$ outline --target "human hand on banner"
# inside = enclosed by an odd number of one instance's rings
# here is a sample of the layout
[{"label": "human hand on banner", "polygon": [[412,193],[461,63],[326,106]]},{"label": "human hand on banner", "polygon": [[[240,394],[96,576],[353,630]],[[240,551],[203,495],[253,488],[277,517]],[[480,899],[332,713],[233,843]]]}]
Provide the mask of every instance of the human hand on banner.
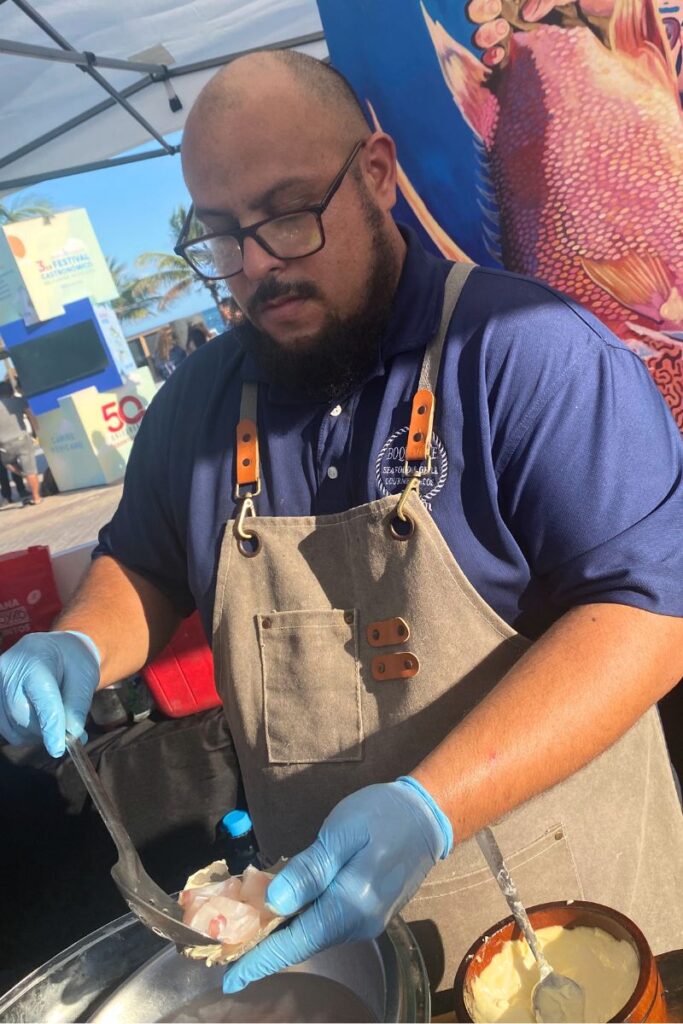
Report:
[{"label": "human hand on banner", "polygon": [[524,30],[543,20],[556,8],[562,8],[564,15],[572,20],[571,7],[578,8],[585,17],[601,19],[609,18],[614,10],[615,0],[579,0],[573,5],[557,0],[470,0],[466,7],[468,18],[478,26],[472,37],[474,44],[482,49],[482,62],[488,67],[494,67],[503,63],[507,55],[511,27]]}]

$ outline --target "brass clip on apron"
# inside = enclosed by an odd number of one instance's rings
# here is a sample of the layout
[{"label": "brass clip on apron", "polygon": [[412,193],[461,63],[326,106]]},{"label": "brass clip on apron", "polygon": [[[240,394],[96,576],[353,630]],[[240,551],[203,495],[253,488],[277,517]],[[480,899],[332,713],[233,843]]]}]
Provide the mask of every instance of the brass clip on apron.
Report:
[{"label": "brass clip on apron", "polygon": [[405,506],[411,492],[419,493],[420,479],[431,471],[431,447],[434,411],[434,395],[430,390],[422,388],[416,392],[413,401],[406,450],[404,473],[407,479],[407,483],[399,499],[395,516],[390,520],[389,527],[390,533],[395,539],[404,541],[411,537],[415,528],[414,520],[406,510]]},{"label": "brass clip on apron", "polygon": [[245,522],[248,516],[254,517],[256,513],[253,498],[257,496],[261,491],[257,431],[255,419],[243,415],[236,428],[235,469],[236,482],[234,496],[237,506],[234,529],[239,551],[246,557],[254,557],[260,549],[261,543],[257,531],[245,529]]}]

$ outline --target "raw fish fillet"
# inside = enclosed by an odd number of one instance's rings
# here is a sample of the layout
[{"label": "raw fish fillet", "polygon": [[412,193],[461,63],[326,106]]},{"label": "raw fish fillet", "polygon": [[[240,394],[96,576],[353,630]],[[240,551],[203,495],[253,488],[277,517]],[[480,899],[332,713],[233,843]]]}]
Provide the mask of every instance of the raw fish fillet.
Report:
[{"label": "raw fish fillet", "polygon": [[178,900],[183,909],[183,922],[213,939],[219,939],[222,945],[184,947],[182,951],[188,957],[206,960],[207,965],[229,962],[236,959],[253,947],[282,922],[283,918],[275,916],[265,906],[266,891],[273,875],[248,866],[242,876],[230,876],[225,861],[217,861],[190,876]]}]

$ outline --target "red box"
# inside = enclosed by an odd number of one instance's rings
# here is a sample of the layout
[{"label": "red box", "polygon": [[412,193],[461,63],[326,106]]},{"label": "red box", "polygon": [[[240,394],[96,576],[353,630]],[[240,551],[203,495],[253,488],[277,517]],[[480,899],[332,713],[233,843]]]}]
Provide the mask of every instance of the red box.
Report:
[{"label": "red box", "polygon": [[215,688],[213,659],[211,650],[207,643],[199,615],[196,611],[192,616],[184,620],[165,649],[143,669],[142,674],[160,709],[171,717],[182,717],[221,705],[221,701]]},{"label": "red box", "polygon": [[62,607],[55,580],[48,546],[35,546],[0,556],[0,652],[6,650],[27,633],[48,631]]}]

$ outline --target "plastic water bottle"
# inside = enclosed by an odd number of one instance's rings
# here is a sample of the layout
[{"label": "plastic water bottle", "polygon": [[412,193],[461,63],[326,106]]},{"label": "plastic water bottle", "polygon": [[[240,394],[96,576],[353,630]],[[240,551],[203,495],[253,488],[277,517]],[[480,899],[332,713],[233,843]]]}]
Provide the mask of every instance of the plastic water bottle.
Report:
[{"label": "plastic water bottle", "polygon": [[225,859],[231,875],[241,875],[248,865],[259,867],[258,848],[249,813],[243,810],[235,809],[225,814],[216,825],[215,834],[215,848],[220,859]]}]

